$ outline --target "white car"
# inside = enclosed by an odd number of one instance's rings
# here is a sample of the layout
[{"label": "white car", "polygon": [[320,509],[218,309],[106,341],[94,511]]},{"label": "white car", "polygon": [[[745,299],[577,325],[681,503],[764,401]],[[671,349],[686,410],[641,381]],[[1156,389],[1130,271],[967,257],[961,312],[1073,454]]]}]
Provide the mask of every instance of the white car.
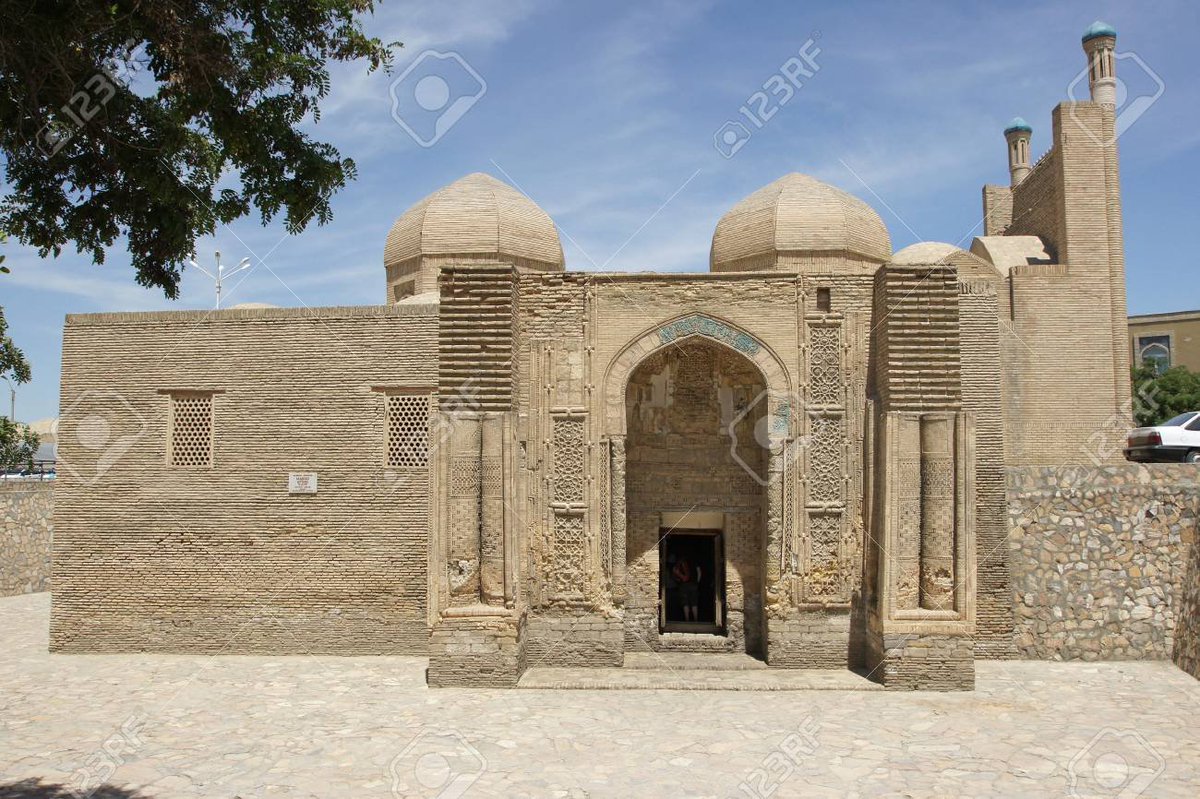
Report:
[{"label": "white car", "polygon": [[1200,411],[1181,414],[1157,426],[1134,429],[1129,435],[1124,453],[1127,460],[1143,462],[1177,462],[1200,463]]}]

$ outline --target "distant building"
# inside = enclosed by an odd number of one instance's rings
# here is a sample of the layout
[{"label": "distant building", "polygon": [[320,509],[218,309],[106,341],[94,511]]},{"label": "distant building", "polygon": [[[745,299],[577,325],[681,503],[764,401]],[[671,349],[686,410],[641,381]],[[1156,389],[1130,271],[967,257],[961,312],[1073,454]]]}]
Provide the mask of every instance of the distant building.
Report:
[{"label": "distant building", "polygon": [[1153,314],[1133,315],[1128,320],[1132,361],[1136,366],[1148,359],[1158,361],[1163,367],[1184,366],[1193,371],[1200,371],[1200,310]]}]

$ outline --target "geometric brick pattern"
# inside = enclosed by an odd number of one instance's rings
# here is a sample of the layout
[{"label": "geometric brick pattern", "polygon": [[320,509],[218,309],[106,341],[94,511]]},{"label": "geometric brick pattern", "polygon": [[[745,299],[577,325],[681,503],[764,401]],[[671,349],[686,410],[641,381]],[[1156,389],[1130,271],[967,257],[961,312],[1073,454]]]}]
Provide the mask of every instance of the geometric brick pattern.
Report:
[{"label": "geometric brick pattern", "polygon": [[449,495],[453,497],[468,497],[476,495],[480,491],[481,471],[481,465],[479,459],[469,456],[455,456],[450,460],[449,479]]},{"label": "geometric brick pattern", "polygon": [[395,467],[423,468],[428,465],[430,400],[429,395],[407,394],[391,394],[386,397],[387,427],[387,465]]},{"label": "geometric brick pattern", "polygon": [[585,535],[582,514],[557,514],[555,517],[551,573],[553,594],[555,598],[574,598],[582,595],[583,591],[586,559]]},{"label": "geometric brick pattern", "polygon": [[809,439],[808,484],[808,501],[819,503],[840,503],[844,501],[845,462],[845,433],[844,420],[840,417],[828,416],[812,419]]},{"label": "geometric brick pattern", "polygon": [[555,502],[572,503],[579,503],[584,501],[583,483],[584,473],[584,422],[578,419],[555,419],[553,430],[553,439],[555,466],[554,497]]},{"label": "geometric brick pattern", "polygon": [[842,401],[842,374],[840,352],[840,327],[813,325],[809,330],[809,403],[813,405],[840,405]]},{"label": "geometric brick pattern", "polygon": [[212,465],[212,394],[180,393],[171,395],[171,436],[170,465],[182,467],[208,467]]}]

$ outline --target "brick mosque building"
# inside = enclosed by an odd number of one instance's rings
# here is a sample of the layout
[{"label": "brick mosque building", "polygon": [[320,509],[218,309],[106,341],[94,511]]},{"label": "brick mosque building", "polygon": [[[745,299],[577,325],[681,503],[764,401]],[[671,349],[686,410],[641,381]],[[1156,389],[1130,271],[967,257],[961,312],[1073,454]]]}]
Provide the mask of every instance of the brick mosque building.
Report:
[{"label": "brick mosque building", "polygon": [[974,659],[1014,655],[1014,612],[1005,470],[1119,461],[1119,447],[1095,453],[1095,433],[1127,414],[1130,395],[1121,209],[1115,139],[1115,30],[1098,22],[1084,36],[1092,98],[1055,107],[1049,150],[1033,163],[1030,127],[1018,118],[1005,131],[1011,184],[983,187],[984,230],[967,249],[928,241],[895,252],[877,211],[848,193],[801,174],[788,174],[735,204],[716,226],[707,274],[567,272],[554,222],[527,197],[489,175],[472,174],[428,196],[396,220],[385,246],[386,306],[70,315],[65,332],[50,647],[61,652],[129,652],[428,654],[431,685],[514,685],[528,665],[616,667],[635,652],[749,653],[773,668],[863,668],[888,687],[962,689],[974,685]]}]

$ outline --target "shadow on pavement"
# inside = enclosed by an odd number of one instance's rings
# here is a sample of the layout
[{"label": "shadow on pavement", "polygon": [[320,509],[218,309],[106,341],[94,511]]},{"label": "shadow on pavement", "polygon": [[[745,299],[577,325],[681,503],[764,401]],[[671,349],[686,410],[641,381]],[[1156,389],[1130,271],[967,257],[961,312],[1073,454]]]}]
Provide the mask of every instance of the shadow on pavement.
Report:
[{"label": "shadow on pavement", "polygon": [[90,799],[152,799],[148,794],[103,784],[87,794],[81,794],[69,786],[44,782],[39,777],[12,783],[0,784],[0,799],[80,799],[85,795]]}]

